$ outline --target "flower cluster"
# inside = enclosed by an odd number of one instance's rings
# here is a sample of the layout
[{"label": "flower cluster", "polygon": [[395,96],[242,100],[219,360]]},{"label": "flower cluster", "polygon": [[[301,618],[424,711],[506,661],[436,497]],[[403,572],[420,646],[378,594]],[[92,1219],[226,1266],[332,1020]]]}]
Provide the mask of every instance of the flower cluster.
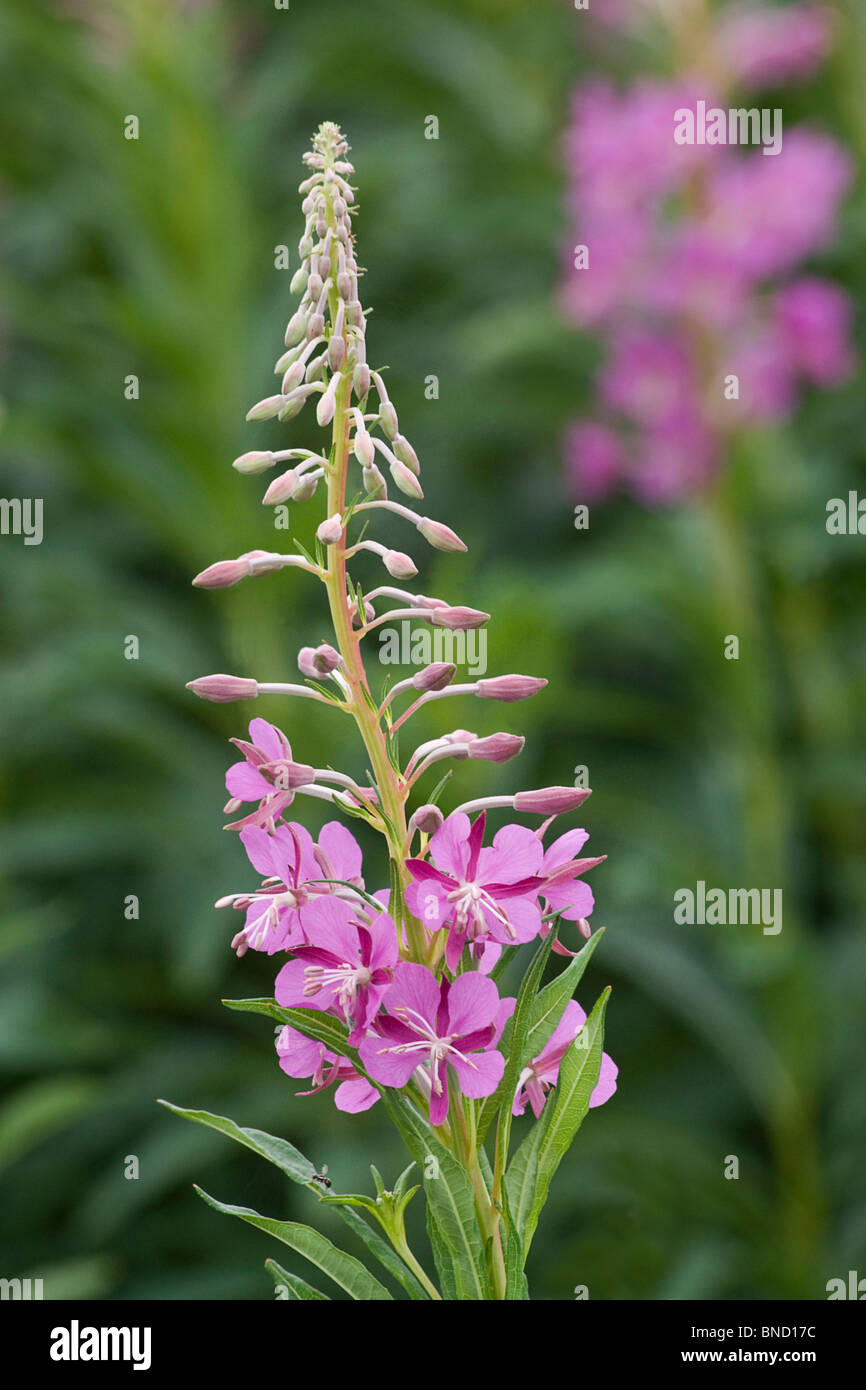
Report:
[{"label": "flower cluster", "polygon": [[[803,385],[829,386],[844,379],[852,367],[849,300],[835,284],[800,269],[803,261],[830,242],[851,171],[848,155],[830,137],[803,127],[780,132],[781,148],[771,153],[709,143],[677,144],[673,136],[676,112],[744,106],[739,94],[810,75],[829,51],[830,27],[827,11],[804,3],[773,10],[749,4],[713,10],[699,0],[685,9],[645,7],[670,26],[668,50],[679,55],[680,78],[644,81],[622,92],[599,80],[577,90],[566,145],[574,242],[587,248],[588,264],[568,271],[561,298],[565,311],[579,326],[604,333],[608,353],[597,383],[602,416],[573,423],[567,438],[567,464],[573,493],[586,503],[623,486],[646,504],[664,503],[706,483],[718,469],[724,440],[747,426],[782,420],[792,413]],[[636,23],[635,7],[610,6],[606,21],[623,27]],[[738,393],[725,396],[725,383],[735,378]]]},{"label": "flower cluster", "polygon": [[[245,912],[244,926],[231,941],[239,956],[249,950],[290,955],[276,977],[275,998],[282,1007],[324,1010],[347,1027],[349,1044],[358,1047],[368,1078],[400,1089],[412,1082],[434,1125],[444,1123],[449,1110],[449,1065],[462,1095],[475,1099],[493,1094],[502,1078],[505,1060],[496,1045],[515,1004],[514,998],[501,998],[488,976],[504,948],[530,942],[547,933],[553,915],[574,922],[587,938],[594,898],[583,876],[604,858],[579,857],[588,837],[582,828],[559,836],[545,849],[543,841],[550,819],[537,832],[516,824],[505,826],[484,847],[485,811],[473,820],[460,810],[439,821],[422,857],[406,859],[412,880],[405,894],[406,905],[428,934],[426,964],[414,961],[387,908],[387,891],[366,892],[361,850],[354,836],[339,821],[326,823],[315,842],[304,826],[281,818],[291,792],[273,792],[274,769],[291,762],[291,749],[282,731],[260,718],[250,724],[249,741],[233,740],[246,757],[227,771],[226,784],[234,799],[258,802],[255,811],[236,824],[251,864],[263,879],[260,889],[226,895],[216,905]],[[346,1112],[366,1110],[380,1098],[376,1087],[345,1060],[287,1024],[275,1041],[281,1067],[290,1077],[311,1078],[311,1094],[335,1084],[335,1104]],[[573,1000],[550,1040],[520,1078],[513,1113],[522,1114],[528,1099],[537,1117],[544,1102],[544,1091],[556,1082],[560,1061],[586,1019]],[[606,1055],[591,1104],[601,1104],[615,1090],[616,1067]],[[573,954],[558,939],[553,945],[562,954]]]}]

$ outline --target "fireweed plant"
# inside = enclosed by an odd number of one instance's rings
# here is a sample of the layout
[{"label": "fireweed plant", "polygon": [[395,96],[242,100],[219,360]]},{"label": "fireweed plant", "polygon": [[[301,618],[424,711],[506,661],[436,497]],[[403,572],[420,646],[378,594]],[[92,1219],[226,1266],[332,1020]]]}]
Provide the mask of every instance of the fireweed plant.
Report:
[{"label": "fireweed plant", "polygon": [[[273,998],[227,1001],[230,1008],[262,1013],[281,1024],[275,1045],[282,1071],[307,1083],[300,1095],[331,1091],[337,1108],[352,1115],[382,1102],[413,1159],[389,1191],[374,1167],[374,1194],[341,1193],[289,1142],[205,1112],[169,1107],[250,1147],[340,1213],[374,1259],[414,1299],[509,1300],[529,1297],[523,1266],[553,1177],[589,1108],[605,1102],[615,1090],[616,1066],[602,1051],[606,989],[588,1018],[572,996],[601,933],[589,931],[593,897],[584,877],[603,857],[581,857],[588,833],[578,828],[547,838],[554,819],[579,807],[590,791],[559,786],[473,799],[444,814],[437,804],[447,777],[410,812],[427,775],[447,760],[508,761],[525,742],[509,732],[480,737],[464,728],[418,745],[404,761],[397,733],[427,704],[456,694],[509,703],[533,696],[546,681],[514,674],[454,684],[456,665],[439,661],[375,694],[365,669],[364,646],[380,624],[400,617],[457,631],[481,626],[489,615],[402,588],[418,572],[410,556],[365,537],[368,524],[384,512],[399,516],[437,550],[466,550],[453,530],[388,497],[387,478],[413,503],[422,498],[417,455],[401,431],[381,374],[368,366],[352,221],[355,198],[347,144],[336,124],[323,123],[304,159],[311,173],[300,186],[305,223],[292,290],[301,300],[286,330],[281,390],[251,408],[248,420],[292,419],[315,397],[319,426],[330,431],[330,447],[247,452],[233,466],[246,475],[289,464],[264,493],[267,506],[326,496],[314,554],[255,551],[209,566],[193,583],[213,589],[290,567],[321,582],[327,598],[335,641],[298,653],[303,684],[276,684],[222,674],[191,681],[189,689],[211,701],[245,700],[264,692],[311,700],[353,718],[365,748],[369,781],[297,761],[286,734],[262,718],[253,719],[226,779],[229,814],[261,883],[218,900],[244,914],[232,947],[280,957]],[[385,1300],[393,1295],[366,1266],[312,1228],[221,1203],[201,1191],[208,1204],[262,1229],[317,1266],[354,1300]],[[287,816],[296,797],[312,797],[381,833],[388,851],[389,887],[369,891],[356,838],[340,820],[328,821],[317,838]],[[423,1183],[437,1285],[407,1244],[404,1210]],[[347,567],[362,552],[379,557],[391,582],[364,592]],[[294,1274],[267,1261],[282,1297],[312,1300],[327,1297]],[[497,983],[506,964],[534,943],[517,997],[501,997]],[[486,811],[501,808],[544,818],[538,829],[509,823],[487,842]],[[529,1129],[516,1151],[510,1143],[513,1118],[530,1111]],[[586,940],[577,951],[558,939],[562,922]],[[545,984],[544,973],[553,954],[569,963]]]}]

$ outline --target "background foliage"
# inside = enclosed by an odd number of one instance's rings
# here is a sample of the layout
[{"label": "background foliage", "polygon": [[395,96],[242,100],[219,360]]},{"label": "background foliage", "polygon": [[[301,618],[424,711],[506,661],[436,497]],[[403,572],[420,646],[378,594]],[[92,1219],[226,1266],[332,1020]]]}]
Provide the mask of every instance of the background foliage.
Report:
[{"label": "background foliage", "polygon": [[[575,532],[560,459],[563,424],[586,407],[598,346],[561,323],[554,308],[565,234],[560,142],[573,83],[597,67],[581,16],[559,0],[374,0],[272,8],[263,1],[94,0],[64,6],[7,0],[2,9],[3,405],[1,495],[45,498],[45,543],[2,537],[0,1048],[0,1273],[43,1276],[47,1298],[269,1298],[262,1235],[214,1218],[190,1185],[271,1214],[336,1225],[253,1157],[157,1108],[157,1095],[286,1135],[348,1189],[367,1186],[370,1160],[393,1180],[404,1158],[381,1113],[338,1117],[327,1097],[301,1101],[275,1064],[267,1021],[222,1010],[219,998],[270,993],[273,966],[228,952],[234,918],[212,911],[213,899],[250,881],[237,842],[220,832],[227,736],[243,732],[241,710],[195,702],[183,682],[214,670],[291,680],[297,647],[327,637],[311,588],[289,573],[212,596],[189,589],[190,575],[213,560],[269,543],[259,480],[238,478],[227,465],[273,427],[243,425],[246,406],[266,393],[286,316],[289,273],[274,270],[274,246],[298,243],[300,155],[323,117],[347,128],[362,190],[358,227],[373,358],[390,363],[389,388],[424,465],[429,512],[458,527],[471,550],[422,570],[425,590],[490,610],[490,668],[548,675],[551,688],[527,706],[460,714],[483,734],[501,726],[528,733],[527,748],[514,768],[459,767],[453,795],[572,780],[575,765],[590,767],[590,852],[610,855],[592,880],[606,936],[580,993],[585,1005],[613,983],[606,1045],[621,1067],[617,1098],[590,1118],[558,1178],[528,1266],[534,1298],[566,1299],[583,1282],[593,1298],[823,1297],[827,1279],[866,1266],[863,1050],[864,538],[826,535],[825,502],[863,485],[864,381],[807,401],[790,428],[750,436],[712,494],[657,514],[624,502],[593,510],[589,532]],[[865,156],[866,14],[846,0],[838,58],[795,104]],[[784,887],[784,931],[673,925],[673,892],[702,878],[710,885]],[[259,701],[255,711],[284,723],[303,760],[358,766],[358,752],[327,713]],[[859,176],[836,248],[822,263],[864,306],[864,185]],[[740,635],[740,662],[721,659],[725,634]],[[444,706],[432,707],[423,736],[446,727]],[[124,920],[125,895],[140,896],[140,921]],[[141,139],[122,138],[126,114],[139,115]],[[123,399],[126,374],[140,377],[140,400]],[[722,1178],[729,1154],[740,1156],[739,1182]],[[439,141],[424,140],[426,115],[439,116]],[[128,634],[140,638],[140,660],[123,659]],[[140,1179],[124,1179],[125,1156],[139,1156]],[[440,377],[439,400],[424,399],[427,374]]]}]

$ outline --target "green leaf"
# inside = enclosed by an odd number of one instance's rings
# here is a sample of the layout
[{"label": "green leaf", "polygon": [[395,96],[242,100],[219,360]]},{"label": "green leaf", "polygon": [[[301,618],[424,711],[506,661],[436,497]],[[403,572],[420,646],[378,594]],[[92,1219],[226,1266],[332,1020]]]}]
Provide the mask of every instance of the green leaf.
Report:
[{"label": "green leaf", "polygon": [[174,1113],[194,1122],[208,1126],[226,1135],[247,1147],[277,1166],[293,1181],[303,1185],[312,1185],[316,1170],[313,1164],[288,1141],[253,1128],[242,1128],[230,1119],[202,1111],[185,1109],[161,1099],[158,1103]]},{"label": "green leaf", "polygon": [[274,1260],[270,1258],[265,1261],[265,1266],[272,1278],[277,1288],[285,1288],[288,1296],[288,1301],[331,1301],[328,1297],[299,1277],[288,1272]]},{"label": "green leaf", "polygon": [[258,998],[241,1000],[222,1000],[224,1006],[235,1011],[259,1013],[295,1028],[306,1036],[324,1044],[328,1049],[348,1058],[363,1072],[357,1050],[349,1045],[347,1029],[335,1019],[321,1011],[295,1008],[284,1008],[271,999]]},{"label": "green leaf", "polygon": [[429,1214],[436,1232],[431,1238],[443,1295],[449,1286],[455,1290],[453,1296],[459,1300],[484,1301],[492,1297],[486,1265],[484,1248],[476,1218],[474,1189],[466,1171],[440,1141],[429,1124],[400,1093],[383,1087],[380,1092],[385,1106],[422,1173]]},{"label": "green leaf", "polygon": [[356,1301],[393,1301],[390,1293],[355,1257],[341,1250],[319,1232],[303,1224],[264,1217],[250,1209],[220,1203],[195,1185],[195,1190],[209,1206],[225,1214],[235,1216],[286,1244],[319,1268]]},{"label": "green leaf", "polygon": [[610,993],[609,986],[602,994],[578,1036],[563,1058],[556,1090],[547,1100],[542,1115],[517,1153],[506,1174],[505,1180],[510,1211],[523,1239],[524,1256],[528,1251],[555,1172],[570,1146],[589,1108],[590,1099],[599,1077],[603,1048],[604,1016]]}]

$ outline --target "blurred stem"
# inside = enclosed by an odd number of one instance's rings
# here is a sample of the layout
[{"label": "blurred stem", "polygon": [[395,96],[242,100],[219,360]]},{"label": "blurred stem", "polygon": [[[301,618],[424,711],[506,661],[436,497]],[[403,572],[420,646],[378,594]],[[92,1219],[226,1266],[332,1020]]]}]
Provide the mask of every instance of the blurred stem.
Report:
[{"label": "blurred stem", "polygon": [[[754,499],[735,495],[738,480],[747,473],[732,463],[699,506],[705,529],[721,634],[739,636],[741,650],[730,692],[735,703],[730,724],[732,740],[738,748],[739,799],[743,811],[744,871],[750,881],[755,873],[763,883],[782,884],[787,878],[790,808],[778,755],[773,676],[770,658],[772,636],[761,617],[763,595],[742,517],[754,512]],[[767,1120],[778,1182],[780,1237],[786,1256],[793,1289],[805,1296],[823,1245],[826,1211],[815,1123],[814,1069],[821,1045],[812,1025],[814,979],[809,946],[792,910],[789,889],[784,916],[785,941],[781,960],[762,990],[768,1027],[791,1081],[767,1097]]]}]

